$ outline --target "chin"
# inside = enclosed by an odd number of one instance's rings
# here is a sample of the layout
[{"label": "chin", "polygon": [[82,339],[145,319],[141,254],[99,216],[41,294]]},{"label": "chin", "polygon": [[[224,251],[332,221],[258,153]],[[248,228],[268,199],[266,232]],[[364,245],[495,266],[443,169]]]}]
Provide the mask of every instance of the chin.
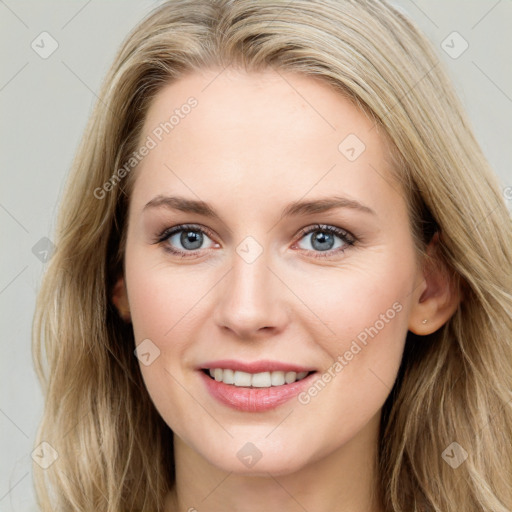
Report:
[{"label": "chin", "polygon": [[269,473],[276,476],[290,474],[298,471],[303,468],[314,458],[314,454],[304,452],[304,443],[274,443],[254,437],[255,441],[249,441],[249,436],[243,436],[243,441],[238,437],[221,446],[216,447],[208,446],[204,451],[199,448],[197,452],[212,465],[224,471],[246,476],[268,476]]},{"label": "chin", "polygon": [[263,457],[252,466],[244,466],[236,457],[230,460],[224,459],[212,461],[218,468],[224,471],[233,473],[242,476],[266,477],[270,474],[274,476],[281,476],[295,473],[305,467],[306,463],[304,460],[299,460],[292,458],[288,461],[284,461],[280,454],[271,456]]}]

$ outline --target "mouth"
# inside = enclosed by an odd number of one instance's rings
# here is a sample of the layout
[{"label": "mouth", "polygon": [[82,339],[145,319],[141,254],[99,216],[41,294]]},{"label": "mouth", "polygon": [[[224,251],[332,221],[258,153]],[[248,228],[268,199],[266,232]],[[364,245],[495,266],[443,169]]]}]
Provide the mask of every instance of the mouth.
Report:
[{"label": "mouth", "polygon": [[229,385],[238,387],[257,388],[269,388],[292,384],[302,380],[315,371],[303,371],[299,372],[291,371],[269,371],[253,373],[227,368],[204,368],[200,370],[211,379]]},{"label": "mouth", "polygon": [[253,363],[244,363],[230,360],[207,363],[197,368],[207,390],[212,398],[224,406],[244,412],[262,412],[276,408],[295,397],[310,385],[318,372],[309,368],[267,361],[261,361]]}]

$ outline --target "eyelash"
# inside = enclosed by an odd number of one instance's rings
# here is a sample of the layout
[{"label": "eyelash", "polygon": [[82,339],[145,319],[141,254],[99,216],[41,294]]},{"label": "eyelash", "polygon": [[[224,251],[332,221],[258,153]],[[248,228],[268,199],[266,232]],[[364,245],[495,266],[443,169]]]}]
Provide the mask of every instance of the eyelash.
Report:
[{"label": "eyelash", "polygon": [[[301,229],[297,235],[299,241],[305,236],[314,232],[320,231],[336,235],[344,242],[345,246],[341,248],[333,249],[325,251],[305,251],[315,253],[313,257],[318,258],[327,258],[333,256],[333,254],[341,254],[349,247],[353,245],[358,241],[353,235],[344,229],[329,225],[321,224],[317,224]],[[189,231],[200,232],[207,235],[209,238],[214,239],[212,231],[205,227],[195,224],[181,224],[171,228],[167,228],[158,235],[154,243],[162,243],[168,240],[173,235],[185,231]],[[178,250],[167,244],[163,247],[165,251],[181,258],[194,257],[201,249],[193,251],[184,251]]]}]

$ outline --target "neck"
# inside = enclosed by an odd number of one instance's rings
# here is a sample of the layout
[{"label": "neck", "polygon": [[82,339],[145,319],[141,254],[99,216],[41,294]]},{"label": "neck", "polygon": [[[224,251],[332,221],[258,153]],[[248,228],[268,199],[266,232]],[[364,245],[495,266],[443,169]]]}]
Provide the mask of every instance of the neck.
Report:
[{"label": "neck", "polygon": [[376,415],[356,436],[342,446],[308,463],[299,470],[292,473],[264,473],[257,476],[250,476],[224,471],[212,465],[179,438],[174,436],[176,472],[176,481],[166,503],[165,512],[217,512],[221,510],[233,510],[239,512],[267,512],[271,510],[290,512],[309,510],[317,512],[382,512],[378,497],[377,472],[376,465],[378,432],[380,416]]}]

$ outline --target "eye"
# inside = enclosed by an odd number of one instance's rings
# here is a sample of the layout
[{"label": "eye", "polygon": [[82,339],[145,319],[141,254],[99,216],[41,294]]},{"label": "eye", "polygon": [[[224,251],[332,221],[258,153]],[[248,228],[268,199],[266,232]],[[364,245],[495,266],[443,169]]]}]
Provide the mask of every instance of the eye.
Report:
[{"label": "eye", "polygon": [[[343,252],[349,247],[353,245],[356,241],[355,237],[345,230],[334,226],[316,224],[300,231],[299,236],[307,242],[305,247],[298,247],[301,249],[315,252],[321,254],[314,254],[314,257],[327,257]],[[299,245],[300,241],[293,246]]]},{"label": "eye", "polygon": [[[217,244],[210,239],[211,233],[207,228],[197,225],[182,224],[167,229],[158,236],[157,242],[163,243],[164,249],[170,253],[184,257],[195,255],[198,250],[212,248]],[[211,243],[208,247],[204,247],[204,243],[208,241]]]},{"label": "eye", "polygon": [[[156,239],[154,243],[162,243],[165,251],[183,258],[197,255],[201,250],[220,246],[212,240],[213,234],[208,228],[193,224],[182,224],[164,230]],[[342,253],[356,242],[356,238],[346,230],[334,226],[317,224],[301,230],[297,236],[306,241],[306,247],[300,246],[300,240],[291,247],[315,253],[313,257],[329,257],[339,253]],[[206,248],[204,244],[209,240],[210,244]]]}]

